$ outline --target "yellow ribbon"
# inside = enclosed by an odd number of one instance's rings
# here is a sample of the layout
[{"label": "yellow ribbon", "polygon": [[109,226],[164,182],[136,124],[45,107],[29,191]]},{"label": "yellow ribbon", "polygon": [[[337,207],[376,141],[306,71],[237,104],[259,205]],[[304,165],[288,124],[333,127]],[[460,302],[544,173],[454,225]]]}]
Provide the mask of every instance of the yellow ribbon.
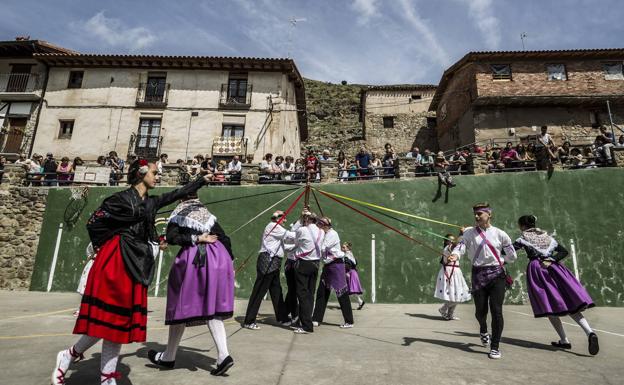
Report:
[{"label": "yellow ribbon", "polygon": [[339,198],[353,202],[358,204],[375,208],[385,211],[417,219],[425,221],[444,225],[457,228],[461,228],[462,226],[457,225],[435,220],[399,211],[374,204],[362,201],[341,195],[332,193],[326,191],[315,189],[326,194]]}]

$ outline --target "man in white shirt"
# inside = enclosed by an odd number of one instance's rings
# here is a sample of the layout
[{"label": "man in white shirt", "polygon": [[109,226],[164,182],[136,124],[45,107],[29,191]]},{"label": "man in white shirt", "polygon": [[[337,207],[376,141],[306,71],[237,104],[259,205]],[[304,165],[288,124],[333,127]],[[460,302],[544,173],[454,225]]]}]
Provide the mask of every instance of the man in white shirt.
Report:
[{"label": "man in white shirt", "polygon": [[312,319],[315,327],[323,321],[324,315],[332,288],[336,293],[341,311],[345,322],[339,327],[344,328],[352,328],[354,323],[352,310],[349,298],[349,290],[346,279],[345,263],[344,262],[345,254],[341,249],[341,242],[338,234],[332,227],[330,217],[323,217],[318,220],[317,224],[325,233],[322,249],[323,270],[316,294],[316,301]]},{"label": "man in white shirt", "polygon": [[299,224],[294,227],[294,231],[287,232],[286,238],[295,240],[295,257],[297,261],[295,267],[295,273],[297,297],[299,304],[299,322],[301,326],[295,329],[294,332],[300,334],[304,334],[313,332],[312,316],[314,301],[314,293],[319,267],[319,263],[322,253],[321,249],[324,237],[324,232],[316,226],[316,216],[306,209],[303,212]]},{"label": "man in white shirt", "polygon": [[264,296],[269,291],[275,315],[277,321],[287,326],[290,325],[284,300],[280,280],[280,269],[282,258],[284,254],[283,240],[286,235],[287,231],[281,224],[285,222],[284,212],[280,211],[275,211],[271,217],[271,221],[265,228],[262,235],[260,251],[257,262],[256,279],[249,299],[244,322],[243,327],[253,330],[259,330],[260,328],[256,323],[256,318]]},{"label": "man in white shirt", "polygon": [[227,168],[227,173],[231,176],[230,179],[233,180],[240,180],[241,176],[242,167],[239,156],[235,155],[232,160],[228,163]]},{"label": "man in white shirt", "polygon": [[[503,264],[513,262],[518,258],[510,238],[504,231],[491,225],[492,210],[487,203],[474,205],[473,209],[476,225],[464,230],[462,239],[454,249],[448,259],[449,263],[466,254],[472,262],[472,293],[475,305],[475,315],[479,323],[481,341],[484,346],[490,345],[489,357],[493,359],[502,358],[499,346],[504,324],[502,308],[507,284],[506,280],[507,276]],[[488,306],[491,310],[492,336],[488,334],[487,322]]]}]

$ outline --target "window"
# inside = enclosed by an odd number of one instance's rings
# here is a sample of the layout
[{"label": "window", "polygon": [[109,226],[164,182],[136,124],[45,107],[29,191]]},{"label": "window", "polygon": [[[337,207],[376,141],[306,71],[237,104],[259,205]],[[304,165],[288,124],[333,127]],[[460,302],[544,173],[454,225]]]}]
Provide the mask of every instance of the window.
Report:
[{"label": "window", "polygon": [[142,148],[157,148],[159,137],[161,125],[161,119],[141,119],[137,141],[137,147]]},{"label": "window", "polygon": [[145,102],[163,102],[165,93],[166,85],[166,73],[149,73],[147,79],[145,97]]},{"label": "window", "polygon": [[227,103],[246,104],[248,83],[247,73],[230,73],[228,84],[227,99]]},{"label": "window", "polygon": [[547,66],[547,79],[550,81],[562,81],[567,80],[567,78],[566,69],[564,64],[550,64],[548,65]]},{"label": "window", "polygon": [[493,80],[511,80],[512,78],[512,74],[510,65],[506,64],[493,64],[490,66],[492,71]]},{"label": "window", "polygon": [[411,94],[411,99],[413,100],[417,100],[422,99],[422,95],[414,94],[412,96]]},{"label": "window", "polygon": [[386,128],[394,128],[394,117],[383,117],[383,127]]},{"label": "window", "polygon": [[235,137],[242,138],[244,135],[244,126],[242,125],[226,124],[223,125],[222,136],[225,137]]},{"label": "window", "polygon": [[74,120],[60,120],[60,127],[59,132],[58,139],[71,139],[73,132],[74,124]]},{"label": "window", "polygon": [[68,84],[67,88],[81,88],[84,75],[84,71],[70,71],[69,76]]},{"label": "window", "polygon": [[605,80],[624,80],[623,67],[622,62],[610,62],[603,64]]}]

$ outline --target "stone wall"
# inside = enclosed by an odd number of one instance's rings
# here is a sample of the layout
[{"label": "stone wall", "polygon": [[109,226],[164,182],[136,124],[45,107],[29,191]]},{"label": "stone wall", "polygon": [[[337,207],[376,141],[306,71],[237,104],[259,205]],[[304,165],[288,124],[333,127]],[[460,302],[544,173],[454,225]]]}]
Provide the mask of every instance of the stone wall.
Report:
[{"label": "stone wall", "polygon": [[3,182],[3,187],[0,191],[0,241],[0,289],[29,289],[33,269],[45,207],[47,194],[47,188],[33,188],[5,186]]},{"label": "stone wall", "polygon": [[[377,151],[380,157],[383,157],[384,151],[384,145],[388,143],[392,144],[395,151],[400,154],[407,153],[414,146],[418,146],[422,153],[426,148],[435,151],[438,149],[436,132],[434,128],[428,126],[427,118],[435,115],[434,113],[426,112],[421,113],[389,114],[367,114],[366,119],[366,144],[370,151]],[[389,116],[394,116],[394,123],[392,128],[385,128],[383,122],[383,118]]]}]

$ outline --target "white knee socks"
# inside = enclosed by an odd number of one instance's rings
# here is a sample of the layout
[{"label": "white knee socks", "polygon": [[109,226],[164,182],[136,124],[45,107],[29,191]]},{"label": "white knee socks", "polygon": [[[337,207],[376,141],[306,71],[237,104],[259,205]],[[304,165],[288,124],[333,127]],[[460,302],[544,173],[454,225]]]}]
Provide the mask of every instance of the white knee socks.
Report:
[{"label": "white knee socks", "polygon": [[185,330],[185,324],[177,324],[169,326],[169,334],[167,348],[161,355],[160,357],[155,357],[158,359],[169,362],[171,361],[175,361],[177,351],[183,334]]},{"label": "white knee socks", "polygon": [[585,332],[588,335],[593,332],[592,328],[590,327],[588,322],[584,317],[581,312],[577,312],[579,313],[571,314],[570,316],[573,320],[577,322],[579,325]]},{"label": "white knee socks", "polygon": [[358,305],[362,305],[363,301],[364,302],[360,295],[358,295],[356,296],[358,304]]},{"label": "white knee socks", "polygon": [[115,385],[117,376],[114,376],[117,367],[118,359],[121,348],[121,344],[112,342],[105,339],[102,344],[101,367],[101,383],[107,385]]},{"label": "white knee socks", "polygon": [[569,343],[564,329],[561,321],[559,317],[555,316],[549,316],[548,318],[550,322],[559,336],[560,340],[559,342],[564,343]]},{"label": "white knee socks", "polygon": [[220,319],[212,319],[207,322],[210,331],[217,349],[218,356],[217,360],[217,364],[220,364],[223,360],[229,356],[227,345],[227,337],[225,327],[223,321]]}]

